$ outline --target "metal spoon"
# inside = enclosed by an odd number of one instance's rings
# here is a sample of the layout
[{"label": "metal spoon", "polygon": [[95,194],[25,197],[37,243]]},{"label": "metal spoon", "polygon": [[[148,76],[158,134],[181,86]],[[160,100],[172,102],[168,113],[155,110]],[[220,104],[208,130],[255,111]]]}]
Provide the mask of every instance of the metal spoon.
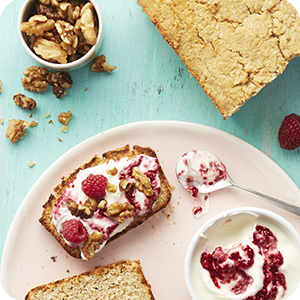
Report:
[{"label": "metal spoon", "polygon": [[191,191],[194,197],[197,193],[206,194],[223,188],[232,187],[240,189],[261,199],[269,203],[300,216],[300,207],[287,203],[283,201],[248,188],[243,187],[234,183],[227,173],[225,165],[213,154],[206,150],[193,150],[182,155],[178,161],[176,167],[176,174],[179,181],[185,189]]}]

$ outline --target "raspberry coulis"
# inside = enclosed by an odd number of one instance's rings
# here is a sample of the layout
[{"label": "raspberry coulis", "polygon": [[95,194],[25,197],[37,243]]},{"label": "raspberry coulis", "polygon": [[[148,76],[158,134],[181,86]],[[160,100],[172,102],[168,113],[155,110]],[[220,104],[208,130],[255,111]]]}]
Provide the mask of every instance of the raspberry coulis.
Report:
[{"label": "raspberry coulis", "polygon": [[[205,252],[201,254],[200,262],[203,268],[208,271],[215,286],[220,289],[222,284],[233,283],[231,290],[235,295],[239,295],[245,292],[255,279],[248,275],[246,271],[253,266],[255,257],[253,249],[248,245],[239,245],[230,249],[222,249],[222,247],[216,247],[211,254]],[[280,290],[286,291],[286,282],[284,274],[279,269],[283,264],[283,256],[277,248],[277,239],[269,228],[257,224],[253,233],[253,238],[252,243],[258,247],[259,253],[264,258],[263,270],[262,270],[264,277],[262,287],[255,295],[247,297],[243,300],[275,300]]]},{"label": "raspberry coulis", "polygon": [[[143,212],[146,214],[150,212],[160,192],[160,182],[157,182],[156,179],[158,175],[159,169],[159,164],[158,159],[150,159],[146,156],[138,156],[133,159],[131,163],[125,168],[123,168],[119,175],[119,180],[127,179],[129,181],[133,181],[132,171],[134,167],[138,167],[139,169],[143,170],[143,174],[149,178],[151,182],[151,186],[153,190],[153,195],[150,197],[145,197],[144,204],[146,208],[146,212]],[[134,206],[137,214],[138,216],[142,210],[141,203],[137,200],[136,196],[136,192],[137,192],[136,188],[132,188],[125,192],[125,196],[128,202]]]}]

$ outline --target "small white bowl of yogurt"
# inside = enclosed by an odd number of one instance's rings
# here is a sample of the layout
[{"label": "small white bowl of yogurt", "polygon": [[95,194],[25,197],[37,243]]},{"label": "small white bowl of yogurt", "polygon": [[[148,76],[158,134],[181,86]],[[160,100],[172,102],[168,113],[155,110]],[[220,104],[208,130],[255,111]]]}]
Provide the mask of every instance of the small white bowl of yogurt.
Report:
[{"label": "small white bowl of yogurt", "polygon": [[300,292],[299,284],[300,274],[300,236],[296,229],[285,219],[277,214],[265,209],[250,207],[245,207],[226,211],[213,217],[202,226],[194,236],[187,250],[184,269],[184,273],[187,289],[192,300],[226,299],[235,300],[282,299],[292,299],[292,295]]}]

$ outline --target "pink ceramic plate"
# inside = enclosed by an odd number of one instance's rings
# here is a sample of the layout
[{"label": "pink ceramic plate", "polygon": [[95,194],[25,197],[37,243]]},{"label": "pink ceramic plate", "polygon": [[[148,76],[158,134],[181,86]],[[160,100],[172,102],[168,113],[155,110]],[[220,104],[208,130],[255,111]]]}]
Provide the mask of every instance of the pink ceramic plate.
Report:
[{"label": "pink ceramic plate", "polygon": [[[255,206],[269,209],[287,218],[300,232],[300,218],[235,189],[222,190],[209,195],[210,208],[208,213],[197,220],[192,215],[193,202],[191,197],[177,181],[175,173],[175,167],[178,159],[183,153],[192,149],[208,149],[224,162],[233,180],[240,184],[295,204],[299,205],[300,193],[298,188],[282,169],[260,151],[241,140],[227,133],[203,125],[171,121],[150,121],[125,125],[103,132],[83,142],[69,151],[60,158],[45,172],[31,189],[18,210],[8,234],[3,253],[1,268],[1,282],[6,291],[17,300],[23,300],[28,290],[35,286],[83,272],[100,265],[104,265],[122,259],[140,260],[146,277],[152,286],[155,299],[189,299],[184,280],[184,261],[187,248],[195,232],[212,216],[230,208],[249,206]],[[96,257],[88,261],[71,258],[39,223],[43,203],[47,200],[54,186],[59,183],[62,176],[67,175],[94,155],[126,144],[148,146],[156,150],[167,177],[174,188],[171,204],[166,210],[153,217],[141,226],[108,245]]]}]

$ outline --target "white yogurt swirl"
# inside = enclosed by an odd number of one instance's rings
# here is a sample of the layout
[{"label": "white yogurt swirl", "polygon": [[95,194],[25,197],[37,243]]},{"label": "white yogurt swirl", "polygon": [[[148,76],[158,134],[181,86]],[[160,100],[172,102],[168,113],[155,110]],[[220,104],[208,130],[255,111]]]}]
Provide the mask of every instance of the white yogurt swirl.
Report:
[{"label": "white yogurt swirl", "polygon": [[[260,252],[259,248],[253,244],[253,233],[257,225],[260,225],[269,228],[277,239],[277,248],[283,256],[283,263],[279,270],[284,274],[286,282],[286,292],[280,287],[276,296],[276,300],[285,299],[293,293],[297,286],[299,280],[300,272],[299,266],[300,262],[298,248],[291,236],[278,225],[270,220],[252,213],[245,212],[230,216],[219,221],[208,229],[200,242],[193,258],[192,269],[192,275],[193,285],[197,287],[196,291],[201,299],[211,299],[220,300],[224,299],[233,300],[242,300],[252,296],[262,289],[264,277],[263,270],[264,258]],[[242,245],[249,245],[254,251],[254,265],[245,272],[253,279],[253,283],[249,285],[245,292],[238,294],[232,293],[232,288],[236,281],[229,284],[221,284],[220,288],[216,287],[211,278],[210,273],[201,266],[200,259],[203,252],[212,253],[215,248],[220,247],[224,249],[238,248]]]},{"label": "white yogurt swirl", "polygon": [[[80,220],[90,235],[95,231],[103,232],[104,240],[99,249],[95,250],[97,254],[105,245],[108,239],[119,232],[123,231],[126,227],[130,225],[134,218],[127,218],[123,224],[120,224],[116,221],[104,215],[99,209],[95,211],[91,218],[81,219],[71,214],[67,206],[67,201],[71,200],[78,204],[83,204],[89,197],[82,191],[81,184],[90,174],[97,175],[101,174],[107,177],[109,183],[113,184],[117,187],[117,191],[113,193],[108,191],[103,199],[107,201],[107,207],[113,203],[123,203],[128,202],[135,207],[136,216],[144,215],[150,212],[154,203],[157,198],[160,191],[159,164],[158,159],[144,155],[140,155],[130,160],[123,158],[118,161],[110,160],[109,162],[85,169],[79,171],[75,179],[65,190],[62,195],[57,201],[52,212],[53,217],[52,221],[58,232],[63,236],[62,229],[64,222],[71,219],[76,219]],[[134,192],[128,196],[119,186],[121,179],[126,179],[131,182],[137,182],[132,175],[132,168],[138,167],[139,171],[150,179],[153,192],[153,196],[148,197],[143,193],[134,188]],[[64,239],[68,245],[81,249],[84,243],[77,244],[73,244]],[[107,173],[107,170],[117,168],[117,174],[113,175]],[[85,258],[82,253],[82,258]]]}]

